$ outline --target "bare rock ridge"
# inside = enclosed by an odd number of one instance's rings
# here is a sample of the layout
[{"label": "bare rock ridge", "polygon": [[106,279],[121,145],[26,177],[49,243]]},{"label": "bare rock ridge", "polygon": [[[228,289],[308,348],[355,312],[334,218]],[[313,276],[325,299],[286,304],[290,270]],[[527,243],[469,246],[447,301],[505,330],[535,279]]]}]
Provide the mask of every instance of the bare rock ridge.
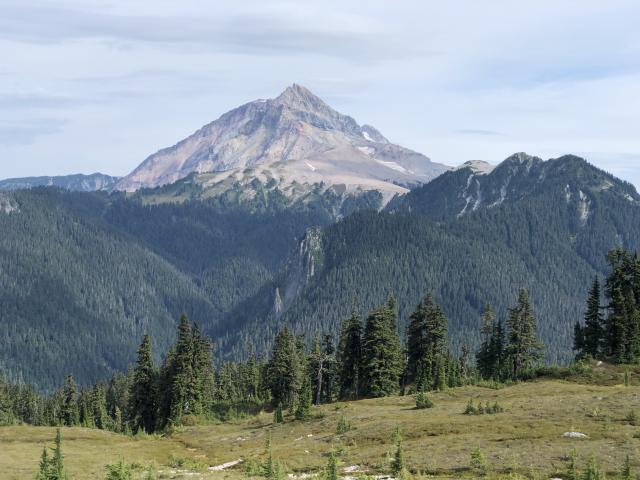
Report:
[{"label": "bare rock ridge", "polygon": [[242,184],[257,179],[271,184],[285,192],[293,185],[308,184],[323,184],[327,186],[340,186],[346,191],[380,190],[386,199],[397,193],[405,193],[408,188],[428,182],[447,170],[447,166],[431,162],[426,156],[389,142],[378,130],[368,125],[360,125],[351,117],[337,112],[306,88],[295,84],[273,99],[253,101],[228,112],[172,147],[166,148],[150,156],[130,174],[119,181],[115,189],[129,191],[166,185],[193,174],[207,174],[203,181],[210,185],[234,182]]}]

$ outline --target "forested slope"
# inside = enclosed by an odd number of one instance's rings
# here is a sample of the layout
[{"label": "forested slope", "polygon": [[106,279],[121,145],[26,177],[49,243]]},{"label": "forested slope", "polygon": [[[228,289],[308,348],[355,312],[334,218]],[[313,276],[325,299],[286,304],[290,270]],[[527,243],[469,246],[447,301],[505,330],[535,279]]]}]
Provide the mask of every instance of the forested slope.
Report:
[{"label": "forested slope", "polygon": [[[477,345],[481,309],[488,301],[503,317],[522,286],[529,289],[538,316],[540,334],[547,347],[547,359],[564,363],[573,357],[571,347],[574,323],[583,315],[588,286],[595,275],[605,275],[607,250],[619,245],[635,250],[640,246],[640,207],[637,194],[631,185],[622,182],[573,156],[547,162],[531,157],[516,156],[503,163],[489,175],[473,173],[469,168],[447,173],[430,183],[393,202],[386,212],[361,212],[323,230],[313,253],[314,267],[306,285],[289,303],[283,316],[263,311],[247,322],[238,337],[225,339],[239,352],[252,340],[256,326],[291,324],[300,332],[335,331],[340,321],[348,315],[355,301],[365,312],[392,294],[397,297],[401,324],[406,323],[409,313],[425,293],[432,290],[448,315],[453,346],[459,347],[463,344]],[[289,269],[255,303],[270,306],[265,297],[287,289],[292,275]],[[268,340],[258,339],[263,349]],[[469,203],[476,206],[465,210]]]}]

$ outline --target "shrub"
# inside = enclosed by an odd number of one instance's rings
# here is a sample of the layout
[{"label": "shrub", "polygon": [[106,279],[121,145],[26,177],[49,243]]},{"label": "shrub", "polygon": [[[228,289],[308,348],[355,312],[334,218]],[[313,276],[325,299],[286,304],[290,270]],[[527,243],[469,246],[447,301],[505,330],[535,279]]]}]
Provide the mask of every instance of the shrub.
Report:
[{"label": "shrub", "polygon": [[107,476],[106,474],[105,480],[132,480],[132,471],[131,467],[124,463],[123,459],[119,459],[121,460],[116,464],[106,466]]},{"label": "shrub", "polygon": [[351,426],[344,415],[342,415],[339,420],[336,428],[336,432],[338,435],[342,435],[346,433],[350,430],[351,430]]},{"label": "shrub", "polygon": [[419,392],[416,396],[415,400],[416,402],[416,408],[419,409],[426,409],[431,408],[435,405],[433,403],[424,392]]},{"label": "shrub", "polygon": [[493,405],[487,402],[483,405],[480,401],[476,407],[471,399],[470,399],[465,409],[464,414],[469,415],[474,415],[493,414],[504,413],[504,408],[496,401]]},{"label": "shrub", "polygon": [[633,410],[630,410],[625,417],[625,421],[632,425],[636,425],[638,421],[638,417],[637,413]]},{"label": "shrub", "polygon": [[471,469],[480,474],[481,475],[486,475],[488,468],[488,463],[485,456],[478,446],[471,454]]}]

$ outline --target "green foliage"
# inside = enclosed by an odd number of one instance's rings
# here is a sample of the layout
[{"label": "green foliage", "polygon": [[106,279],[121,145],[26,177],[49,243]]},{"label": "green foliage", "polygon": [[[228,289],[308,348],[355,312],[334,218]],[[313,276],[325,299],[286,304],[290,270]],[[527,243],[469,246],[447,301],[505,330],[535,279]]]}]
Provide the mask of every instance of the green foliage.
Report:
[{"label": "green foliage", "polygon": [[397,331],[397,320],[395,299],[390,298],[388,303],[371,312],[367,318],[362,343],[362,366],[363,376],[367,381],[363,388],[363,395],[374,397],[379,397],[399,393],[399,382],[403,367],[399,337]]},{"label": "green foliage", "polygon": [[105,480],[132,480],[133,476],[132,470],[131,466],[126,464],[123,459],[120,459],[118,463],[106,465],[106,472]]},{"label": "green foliage", "polygon": [[281,403],[282,405],[291,407],[301,387],[305,373],[304,356],[294,335],[286,327],[280,331],[276,337],[271,357],[267,365],[266,380],[271,392],[272,401],[276,404]]},{"label": "green foliage", "polygon": [[276,424],[280,424],[284,422],[284,418],[282,404],[280,403],[279,402],[274,411],[274,416],[273,423]]},{"label": "green foliage", "polygon": [[423,392],[419,392],[416,396],[415,400],[416,402],[416,409],[428,409],[433,407],[434,405],[433,401]]},{"label": "green foliage", "polygon": [[324,479],[327,480],[338,480],[341,478],[338,466],[338,459],[333,449],[328,456],[327,465],[325,472]]},{"label": "green foliage", "polygon": [[49,456],[45,447],[42,454],[39,466],[39,471],[36,477],[36,480],[68,480],[68,476],[64,468],[64,457],[62,453],[61,442],[61,436],[60,429],[56,430],[55,446],[52,452],[52,456]]},{"label": "green foliage", "polygon": [[362,321],[359,314],[354,310],[349,318],[342,323],[337,353],[337,359],[339,398],[346,400],[351,400],[359,398],[361,389],[362,377]]},{"label": "green foliage", "polygon": [[541,351],[543,346],[538,340],[536,333],[536,322],[530,302],[528,291],[522,289],[519,294],[517,305],[510,309],[507,321],[508,330],[507,361],[510,374],[512,379],[518,379],[524,374],[532,369],[534,365],[542,356]]},{"label": "green foliage", "polygon": [[577,461],[577,453],[574,448],[569,456],[565,477],[565,480],[579,480],[580,478]]},{"label": "green foliage", "polygon": [[630,457],[628,454],[625,458],[625,460],[620,472],[620,480],[632,480],[635,478],[632,470]]},{"label": "green foliage", "polygon": [[476,405],[474,404],[473,399],[470,399],[466,406],[464,413],[466,415],[482,415],[487,414],[491,415],[494,414],[503,413],[504,409],[497,401],[492,404],[487,401],[484,405],[480,402]]},{"label": "green foliage", "polygon": [[480,447],[476,447],[471,453],[471,469],[478,474],[483,476],[488,473],[489,467],[488,462],[485,456]]},{"label": "green foliage", "polygon": [[300,392],[298,401],[297,406],[295,412],[295,418],[298,420],[304,420],[308,419],[311,415],[312,403],[312,392],[310,383],[308,379],[305,379],[302,388]]},{"label": "green foliage", "polygon": [[394,457],[391,464],[391,471],[393,475],[396,479],[408,479],[409,475],[406,466],[404,457],[403,442],[401,431],[398,426],[394,433],[394,439],[396,446]]},{"label": "green foliage", "polygon": [[351,426],[350,422],[346,419],[345,415],[341,415],[338,421],[338,423],[336,429],[336,434],[341,435],[345,434],[346,433],[351,430]]},{"label": "green foliage", "polygon": [[140,430],[150,433],[154,431],[156,427],[156,418],[158,395],[158,374],[155,367],[151,350],[151,343],[149,335],[145,335],[142,343],[138,351],[138,359],[134,372],[129,394],[128,417],[134,433],[136,433]]}]

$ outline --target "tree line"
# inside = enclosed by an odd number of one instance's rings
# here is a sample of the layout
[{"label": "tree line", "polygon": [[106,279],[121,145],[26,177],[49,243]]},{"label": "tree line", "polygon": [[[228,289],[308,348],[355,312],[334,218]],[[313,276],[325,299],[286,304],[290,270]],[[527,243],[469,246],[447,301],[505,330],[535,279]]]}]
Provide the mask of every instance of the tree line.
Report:
[{"label": "tree line", "polygon": [[162,431],[184,421],[186,416],[225,419],[260,412],[267,404],[281,413],[286,408],[299,419],[308,418],[313,404],[439,390],[463,385],[483,379],[503,380],[524,378],[541,357],[542,347],[536,336],[536,321],[527,291],[522,290],[505,323],[496,319],[490,306],[484,310],[481,329],[484,340],[476,356],[475,366],[467,348],[457,357],[451,353],[448,338],[448,319],[430,293],[415,307],[403,341],[399,332],[396,303],[392,296],[385,304],[374,309],[363,319],[356,309],[342,323],[340,335],[336,343],[331,335],[315,336],[310,342],[285,327],[277,334],[270,357],[266,360],[251,359],[242,363],[226,362],[214,368],[211,339],[202,334],[199,327],[184,315],[180,319],[176,341],[160,364],[156,364],[149,335],[145,335],[138,349],[137,360],[127,374],[115,374],[108,383],[99,382],[89,388],[80,389],[71,375],[66,377],[63,387],[50,396],[39,395],[29,386],[0,383],[0,423],[24,422],[35,425],[66,426],[82,426],[129,433]]},{"label": "tree line", "polygon": [[579,359],[589,358],[609,361],[620,364],[634,364],[640,360],[640,259],[637,254],[632,254],[621,247],[609,252],[607,256],[610,272],[603,287],[596,276],[589,292],[584,321],[575,323],[574,334],[574,348]]}]

